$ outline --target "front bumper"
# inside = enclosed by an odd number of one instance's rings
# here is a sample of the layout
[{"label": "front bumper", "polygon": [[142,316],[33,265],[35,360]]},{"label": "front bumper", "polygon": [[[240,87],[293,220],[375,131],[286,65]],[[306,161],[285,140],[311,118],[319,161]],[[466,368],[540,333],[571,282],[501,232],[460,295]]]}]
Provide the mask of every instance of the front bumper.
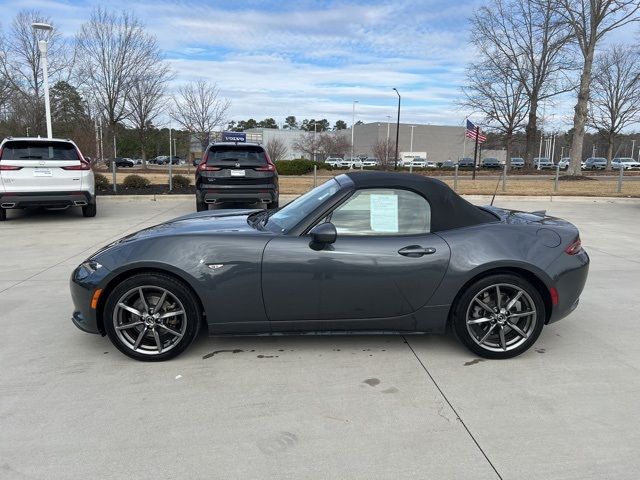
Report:
[{"label": "front bumper", "polygon": [[93,271],[87,268],[85,262],[77,267],[73,272],[70,279],[70,288],[72,300],[74,307],[71,319],[75,326],[84,332],[104,335],[105,333],[99,317],[99,313],[100,301],[97,309],[92,308],[91,303],[96,290],[103,288],[110,271],[103,266]]},{"label": "front bumper", "polygon": [[74,206],[84,206],[95,203],[95,197],[88,192],[16,192],[0,193],[0,206],[5,209],[16,208],[40,207],[55,208],[62,208]]}]

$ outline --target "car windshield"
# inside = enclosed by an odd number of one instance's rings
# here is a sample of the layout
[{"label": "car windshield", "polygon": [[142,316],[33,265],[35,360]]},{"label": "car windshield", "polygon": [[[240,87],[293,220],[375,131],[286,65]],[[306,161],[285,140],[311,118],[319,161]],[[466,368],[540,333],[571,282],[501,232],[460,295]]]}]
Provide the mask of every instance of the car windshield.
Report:
[{"label": "car windshield", "polygon": [[301,221],[310,213],[317,208],[338,191],[340,186],[334,178],[330,180],[299,197],[271,215],[266,219],[264,225],[266,229],[276,232],[285,232],[295,226]]},{"label": "car windshield", "polygon": [[245,145],[232,146],[226,145],[214,145],[209,149],[206,163],[211,166],[226,167],[234,167],[237,163],[239,167],[252,166],[263,166],[267,164],[266,156],[263,148],[259,146]]},{"label": "car windshield", "polygon": [[68,142],[24,141],[10,141],[5,144],[2,150],[0,160],[31,160],[35,159],[40,160],[79,160],[78,153],[74,145]]}]

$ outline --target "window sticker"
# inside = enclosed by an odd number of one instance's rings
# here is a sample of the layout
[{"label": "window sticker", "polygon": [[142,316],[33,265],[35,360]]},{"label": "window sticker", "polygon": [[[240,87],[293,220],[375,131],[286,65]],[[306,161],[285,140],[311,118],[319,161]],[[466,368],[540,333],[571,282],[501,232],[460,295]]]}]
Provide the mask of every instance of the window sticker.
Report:
[{"label": "window sticker", "polygon": [[377,232],[398,233],[398,197],[394,194],[370,194],[370,226],[372,231]]}]

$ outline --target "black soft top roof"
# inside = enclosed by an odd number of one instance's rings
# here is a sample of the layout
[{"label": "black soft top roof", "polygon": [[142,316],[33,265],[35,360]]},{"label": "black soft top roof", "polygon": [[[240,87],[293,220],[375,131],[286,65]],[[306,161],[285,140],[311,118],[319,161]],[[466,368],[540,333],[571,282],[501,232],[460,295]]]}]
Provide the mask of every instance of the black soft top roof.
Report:
[{"label": "black soft top roof", "polygon": [[354,183],[356,189],[365,188],[391,188],[406,189],[414,191],[427,199],[431,207],[431,229],[434,232],[498,221],[498,217],[468,202],[455,193],[450,187],[443,182],[434,178],[414,174],[397,172],[362,171],[347,173],[336,178],[347,177]]}]

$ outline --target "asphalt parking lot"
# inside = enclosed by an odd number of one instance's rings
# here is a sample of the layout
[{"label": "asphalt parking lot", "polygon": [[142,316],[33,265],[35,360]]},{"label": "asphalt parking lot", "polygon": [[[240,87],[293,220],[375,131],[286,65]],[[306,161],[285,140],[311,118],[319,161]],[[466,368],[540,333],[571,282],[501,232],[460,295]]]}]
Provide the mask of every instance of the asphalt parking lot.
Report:
[{"label": "asphalt parking lot", "polygon": [[10,212],[8,222],[0,225],[0,365],[0,479],[131,479],[302,478],[563,479],[635,479],[640,466],[640,364],[638,308],[640,304],[640,200],[496,200],[497,205],[527,210],[543,209],[574,222],[581,230],[583,244],[592,258],[590,276],[578,309],[569,318],[545,328],[537,344],[524,355],[507,361],[484,361],[473,356],[449,336],[363,336],[199,338],[193,347],[172,362],[153,364],[136,362],[120,354],[106,338],[83,333],[72,325],[68,279],[73,268],[101,245],[130,232],[194,210],[194,200],[132,201],[100,198],[97,218],[85,220],[79,211],[47,212]]}]

